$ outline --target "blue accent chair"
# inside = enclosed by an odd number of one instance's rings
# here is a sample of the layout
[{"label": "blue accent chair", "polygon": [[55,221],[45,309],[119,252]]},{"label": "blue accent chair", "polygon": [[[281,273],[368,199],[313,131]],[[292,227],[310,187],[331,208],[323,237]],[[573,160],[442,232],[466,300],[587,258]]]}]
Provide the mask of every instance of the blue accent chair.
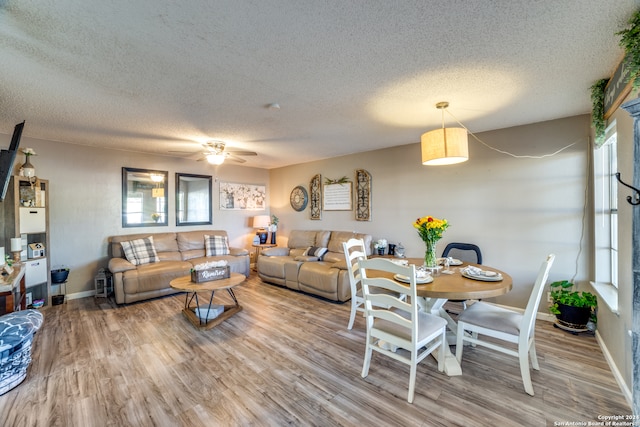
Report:
[{"label": "blue accent chair", "polygon": [[31,349],[33,337],[36,331],[41,327],[43,320],[43,315],[37,310],[29,309],[10,313],[0,317],[0,396],[11,390],[21,383],[26,377],[28,368],[31,361]]}]

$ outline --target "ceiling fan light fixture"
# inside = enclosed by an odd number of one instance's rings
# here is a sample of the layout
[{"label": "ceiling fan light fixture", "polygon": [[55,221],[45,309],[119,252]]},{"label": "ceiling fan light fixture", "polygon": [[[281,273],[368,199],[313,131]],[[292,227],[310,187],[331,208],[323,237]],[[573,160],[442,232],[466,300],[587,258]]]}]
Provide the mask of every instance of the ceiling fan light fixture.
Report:
[{"label": "ceiling fan light fixture", "polygon": [[212,153],[206,155],[206,158],[209,163],[215,165],[221,165],[225,160],[225,155],[221,153]]},{"label": "ceiling fan light fixture", "polygon": [[158,174],[152,173],[150,175],[151,180],[158,183],[164,181],[164,177],[162,174]]},{"label": "ceiling fan light fixture", "polygon": [[449,165],[463,162],[468,160],[468,137],[467,130],[463,128],[444,128],[444,111],[448,106],[448,102],[439,102],[435,107],[443,111],[442,128],[424,133],[421,137],[422,165]]}]

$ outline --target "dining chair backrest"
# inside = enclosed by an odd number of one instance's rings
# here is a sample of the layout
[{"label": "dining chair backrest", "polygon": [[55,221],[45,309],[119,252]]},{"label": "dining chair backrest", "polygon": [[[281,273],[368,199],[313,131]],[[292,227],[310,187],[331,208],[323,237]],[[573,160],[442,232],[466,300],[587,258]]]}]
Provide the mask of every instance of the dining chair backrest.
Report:
[{"label": "dining chair backrest", "polygon": [[[373,258],[371,259],[360,259],[358,263],[360,272],[362,291],[365,301],[365,313],[367,329],[365,357],[361,377],[367,378],[373,351],[378,352],[410,366],[410,373],[407,400],[411,403],[414,399],[417,368],[418,363],[438,349],[438,370],[442,373],[444,366],[447,321],[442,318],[420,310],[417,297],[415,265],[401,266],[383,258]],[[408,282],[408,285],[399,284],[395,278]],[[407,351],[396,351],[398,347]],[[409,298],[402,299],[403,294]]]},{"label": "dining chair backrest", "polygon": [[[468,342],[475,346],[480,345],[518,358],[525,392],[533,396],[534,392],[530,371],[530,366],[535,370],[539,370],[535,345],[535,321],[543,290],[555,258],[555,254],[549,254],[540,267],[524,313],[501,306],[481,302],[477,302],[461,313],[457,318],[456,359],[461,363],[464,350],[464,343]],[[513,344],[517,344],[517,350],[513,350]],[[493,338],[485,341],[484,336]],[[506,347],[501,342],[509,343]]]},{"label": "dining chair backrest", "polygon": [[469,243],[452,242],[447,244],[442,254],[442,258],[451,257],[456,258],[462,261],[478,264],[482,264],[482,254],[480,249],[477,245]]},{"label": "dining chair backrest", "polygon": [[543,291],[552,265],[555,259],[555,254],[549,254],[546,259],[541,265],[526,307],[523,316],[523,323],[520,332],[520,340],[529,339],[533,333],[537,313]]},{"label": "dining chair backrest", "polygon": [[[365,312],[367,316],[367,324],[372,323],[376,317],[395,324],[401,328],[405,328],[412,337],[417,330],[414,320],[418,312],[415,270],[415,265],[404,266],[398,265],[385,258],[375,258],[373,259],[361,259],[359,263],[362,291],[365,301]],[[392,275],[401,275],[407,277],[409,282],[408,287],[400,284],[388,277],[367,277],[366,269],[371,269],[386,272]],[[409,302],[389,293],[405,294],[410,298]],[[404,317],[396,313],[397,309],[409,315]]]},{"label": "dining chair backrest", "polygon": [[352,238],[342,244],[347,267],[347,271],[351,292],[351,310],[350,319],[348,325],[348,329],[352,329],[355,319],[356,311],[363,311],[364,300],[360,288],[360,273],[358,265],[358,260],[361,258],[366,259],[366,248],[363,240]]}]

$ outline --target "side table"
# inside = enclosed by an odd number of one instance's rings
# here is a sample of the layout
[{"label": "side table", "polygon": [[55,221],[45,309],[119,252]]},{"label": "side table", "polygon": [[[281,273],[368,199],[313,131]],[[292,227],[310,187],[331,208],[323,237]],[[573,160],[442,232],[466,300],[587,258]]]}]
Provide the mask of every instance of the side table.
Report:
[{"label": "side table", "polygon": [[277,247],[277,244],[266,243],[264,244],[255,244],[251,245],[255,248],[255,262],[253,270],[256,271],[256,269],[258,257],[262,249],[268,248]]},{"label": "side table", "polygon": [[26,308],[25,297],[26,288],[25,287],[25,269],[23,264],[19,263],[15,263],[13,266],[13,272],[9,275],[0,277],[0,314],[10,313],[17,310],[23,310]]}]

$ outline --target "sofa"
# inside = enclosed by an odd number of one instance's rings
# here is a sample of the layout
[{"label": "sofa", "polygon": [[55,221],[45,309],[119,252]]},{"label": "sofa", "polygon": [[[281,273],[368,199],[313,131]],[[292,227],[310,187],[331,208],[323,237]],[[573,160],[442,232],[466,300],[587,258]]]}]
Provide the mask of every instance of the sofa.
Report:
[{"label": "sofa", "polygon": [[[245,249],[228,247],[228,234],[222,230],[199,230],[181,232],[147,233],[116,236],[109,237],[109,248],[110,256],[108,267],[112,275],[114,293],[116,303],[121,304],[134,302],[181,292],[170,287],[170,281],[176,278],[188,275],[194,266],[208,262],[226,260],[232,272],[240,273],[248,277],[250,272],[249,268],[250,262],[249,251]],[[205,235],[210,245],[205,248]]]},{"label": "sofa", "polygon": [[275,247],[262,250],[257,259],[256,269],[259,276],[263,282],[282,286],[337,302],[345,302],[351,298],[351,294],[347,268],[342,243],[352,238],[363,239],[367,250],[367,255],[371,254],[372,235],[343,231],[321,231],[295,230],[290,233],[286,247]]}]

